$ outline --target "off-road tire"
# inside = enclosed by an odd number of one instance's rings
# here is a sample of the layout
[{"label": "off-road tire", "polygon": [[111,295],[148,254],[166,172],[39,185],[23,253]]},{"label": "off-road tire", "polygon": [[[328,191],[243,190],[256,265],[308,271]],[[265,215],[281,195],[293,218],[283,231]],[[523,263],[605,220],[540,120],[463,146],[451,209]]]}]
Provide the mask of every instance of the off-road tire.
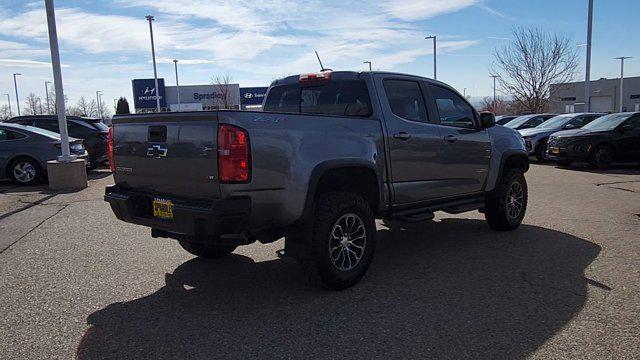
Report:
[{"label": "off-road tire", "polygon": [[[521,223],[526,213],[527,199],[527,184],[522,170],[517,168],[505,168],[505,169],[496,187],[495,191],[490,194],[487,198],[485,206],[485,217],[488,224],[492,229],[499,231],[506,231],[516,229]],[[517,216],[511,216],[509,205],[509,201],[511,196],[512,186],[515,187],[514,183],[518,183],[522,191],[521,208]]]},{"label": "off-road tire", "polygon": [[[11,162],[7,168],[7,174],[15,184],[22,185],[33,185],[41,182],[45,174],[42,168],[39,163],[35,160],[29,157],[19,157],[11,161]],[[14,172],[15,168],[20,165],[23,170],[25,165],[22,164],[27,164],[30,170],[33,169],[33,175],[29,175],[30,179],[25,181],[16,176]]]},{"label": "off-road tire", "polygon": [[[311,259],[301,261],[303,272],[309,283],[333,290],[345,289],[354,285],[365,275],[371,263],[375,250],[375,218],[368,202],[356,194],[347,192],[330,192],[320,196],[316,203],[314,215],[313,228],[311,243],[312,248]],[[334,226],[344,217],[351,214],[356,215],[361,221],[365,231],[364,236],[366,240],[361,257],[351,269],[341,271],[332,260],[330,250],[331,232]]]},{"label": "off-road tire", "polygon": [[591,167],[602,170],[606,169],[610,167],[613,161],[614,151],[610,146],[606,145],[598,145],[592,152],[589,157],[588,161]]},{"label": "off-road tire", "polygon": [[220,245],[199,243],[189,242],[184,240],[180,240],[179,243],[182,248],[193,255],[203,258],[210,259],[220,258],[229,254],[235,250],[237,246],[227,245]]}]

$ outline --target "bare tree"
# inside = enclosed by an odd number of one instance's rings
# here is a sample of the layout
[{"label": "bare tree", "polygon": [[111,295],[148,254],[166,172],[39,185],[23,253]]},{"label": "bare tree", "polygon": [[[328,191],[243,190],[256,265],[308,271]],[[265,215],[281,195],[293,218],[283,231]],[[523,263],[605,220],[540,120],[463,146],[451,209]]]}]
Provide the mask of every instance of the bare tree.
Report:
[{"label": "bare tree", "polygon": [[481,101],[481,106],[480,104],[481,111],[488,111],[493,113],[496,115],[500,115],[509,113],[509,109],[511,105],[511,102],[506,100],[501,97],[496,97],[495,102],[492,97],[484,97]]},{"label": "bare tree", "polygon": [[231,109],[233,105],[233,99],[231,95],[231,89],[230,85],[233,80],[228,74],[224,76],[216,76],[212,77],[211,81],[214,88],[216,92],[220,94],[220,97],[216,97],[215,101],[215,105],[222,109]]},{"label": "bare tree", "polygon": [[513,33],[514,40],[509,44],[494,51],[494,63],[491,70],[492,75],[499,75],[498,81],[502,92],[512,95],[516,106],[532,113],[538,113],[548,109],[551,88],[551,84],[572,81],[578,64],[578,57],[576,49],[569,37],[547,33],[535,27],[533,28],[514,28]]},{"label": "bare tree", "polygon": [[41,101],[40,97],[35,94],[36,93],[30,92],[25,101],[26,106],[24,110],[25,114],[30,115],[37,115],[41,113]]},{"label": "bare tree", "polygon": [[[55,89],[51,89],[49,92],[49,108],[54,112],[51,114],[57,114],[57,110],[56,97]],[[65,108],[68,109],[68,98],[65,94],[64,98]],[[45,106],[43,105],[43,107],[47,107]]]},{"label": "bare tree", "polygon": [[0,121],[4,121],[9,119],[11,116],[8,105],[3,105],[1,106],[0,107]]},{"label": "bare tree", "polygon": [[77,116],[93,116],[96,111],[96,102],[93,100],[89,101],[88,102],[84,96],[81,96],[76,104],[76,108],[80,114],[80,115]]}]

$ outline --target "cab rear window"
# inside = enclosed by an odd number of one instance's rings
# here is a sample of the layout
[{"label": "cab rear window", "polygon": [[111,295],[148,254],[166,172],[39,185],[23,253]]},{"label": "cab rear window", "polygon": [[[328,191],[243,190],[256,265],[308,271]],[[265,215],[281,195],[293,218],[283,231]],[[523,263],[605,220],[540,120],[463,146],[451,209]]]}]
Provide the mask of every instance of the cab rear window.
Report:
[{"label": "cab rear window", "polygon": [[371,104],[366,83],[362,80],[333,80],[333,81],[299,84],[279,85],[271,88],[266,98],[263,110],[266,111],[344,116],[367,117],[371,116]]}]

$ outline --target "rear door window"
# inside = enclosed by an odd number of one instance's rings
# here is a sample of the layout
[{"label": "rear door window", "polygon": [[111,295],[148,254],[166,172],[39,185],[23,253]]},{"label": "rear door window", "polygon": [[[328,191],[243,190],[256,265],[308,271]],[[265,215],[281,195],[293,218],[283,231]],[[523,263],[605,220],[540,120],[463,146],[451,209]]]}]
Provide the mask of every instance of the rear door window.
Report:
[{"label": "rear door window", "polygon": [[363,80],[332,80],[332,81],[301,84],[278,85],[273,87],[268,93],[264,108],[265,111],[332,115],[341,116],[370,117],[371,113],[371,105],[368,90],[366,84]]},{"label": "rear door window", "polygon": [[390,80],[384,80],[384,87],[388,102],[392,112],[396,115],[400,117],[408,120],[424,122],[428,121],[424,98],[418,82],[407,80]]},{"label": "rear door window", "polygon": [[35,126],[39,128],[51,131],[57,133],[59,130],[58,122],[57,122],[53,120],[49,120],[39,119],[41,120],[36,120],[33,122],[33,126]]}]

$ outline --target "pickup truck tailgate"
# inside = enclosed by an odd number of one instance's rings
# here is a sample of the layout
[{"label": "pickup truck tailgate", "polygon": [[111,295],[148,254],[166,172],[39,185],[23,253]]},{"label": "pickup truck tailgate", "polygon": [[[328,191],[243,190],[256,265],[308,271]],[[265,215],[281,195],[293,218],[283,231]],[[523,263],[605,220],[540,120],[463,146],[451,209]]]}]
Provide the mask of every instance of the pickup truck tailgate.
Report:
[{"label": "pickup truck tailgate", "polygon": [[119,117],[114,120],[114,156],[116,169],[114,176],[116,185],[156,194],[205,200],[219,198],[220,194],[217,161],[217,112],[201,112],[199,113],[174,113],[139,115]]}]

